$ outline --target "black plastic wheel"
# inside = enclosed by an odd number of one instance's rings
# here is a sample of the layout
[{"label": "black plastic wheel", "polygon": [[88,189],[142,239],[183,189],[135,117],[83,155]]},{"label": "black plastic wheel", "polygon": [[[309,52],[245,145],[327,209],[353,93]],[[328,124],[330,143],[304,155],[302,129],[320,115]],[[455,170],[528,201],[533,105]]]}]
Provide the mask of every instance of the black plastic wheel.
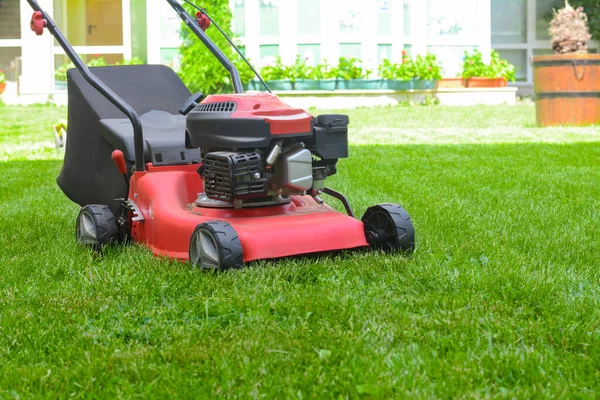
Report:
[{"label": "black plastic wheel", "polygon": [[189,253],[190,261],[193,265],[202,269],[213,269],[222,270],[243,267],[243,250],[237,233],[229,223],[221,221],[210,221],[198,225],[191,236]]},{"label": "black plastic wheel", "polygon": [[105,245],[113,241],[117,236],[118,230],[115,218],[109,206],[93,204],[82,207],[76,221],[76,238],[77,242],[86,246],[99,250]]},{"label": "black plastic wheel", "polygon": [[395,252],[400,251],[410,253],[415,249],[415,230],[409,215],[400,205],[392,204],[380,204],[367,209],[362,219],[364,226],[366,238],[371,248],[391,252]]}]

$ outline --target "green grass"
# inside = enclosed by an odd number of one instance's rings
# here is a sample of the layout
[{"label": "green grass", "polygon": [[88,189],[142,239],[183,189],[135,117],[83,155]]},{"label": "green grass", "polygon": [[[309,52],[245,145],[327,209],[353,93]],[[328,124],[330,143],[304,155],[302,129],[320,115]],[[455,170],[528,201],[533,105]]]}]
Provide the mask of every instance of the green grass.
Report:
[{"label": "green grass", "polygon": [[0,393],[0,397],[237,397],[297,398],[514,397],[519,398],[596,397],[600,379],[600,135],[595,128],[536,129],[533,105],[461,108],[429,107],[367,109],[351,110],[351,158],[342,161],[330,185],[348,195],[360,216],[369,205],[384,202],[400,202],[410,212],[417,230],[418,247],[413,257],[366,253],[348,253],[337,256],[254,263],[244,270],[225,273],[205,273],[178,262],[154,258],[144,247],[110,248],[102,259],[74,243],[74,223],[78,208],[61,193],[54,181],[61,167],[60,155],[53,148],[50,124],[67,112],[58,108],[0,108]]}]

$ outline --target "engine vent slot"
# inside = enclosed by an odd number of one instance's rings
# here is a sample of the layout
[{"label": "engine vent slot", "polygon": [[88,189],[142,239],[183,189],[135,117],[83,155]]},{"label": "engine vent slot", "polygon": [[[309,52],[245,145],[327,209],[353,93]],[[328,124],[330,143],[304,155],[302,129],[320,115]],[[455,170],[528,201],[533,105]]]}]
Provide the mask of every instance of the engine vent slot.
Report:
[{"label": "engine vent slot", "polygon": [[200,112],[200,113],[204,112],[209,113],[218,112],[227,113],[235,111],[236,107],[236,102],[216,102],[214,103],[203,103],[194,108],[192,112]]},{"label": "engine vent slot", "polygon": [[[203,175],[205,187],[205,192],[208,197],[215,200],[230,201],[238,199],[248,199],[264,197],[268,194],[268,184],[267,179],[262,176],[262,163],[260,154],[256,153],[247,153],[215,152],[206,154],[204,161]],[[254,176],[258,173],[258,177]]]}]

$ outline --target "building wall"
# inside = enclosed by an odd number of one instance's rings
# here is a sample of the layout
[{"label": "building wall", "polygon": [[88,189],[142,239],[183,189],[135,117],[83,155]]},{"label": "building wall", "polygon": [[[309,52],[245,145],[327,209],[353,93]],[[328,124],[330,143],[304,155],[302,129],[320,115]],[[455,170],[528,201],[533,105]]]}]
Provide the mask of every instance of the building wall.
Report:
[{"label": "building wall", "polygon": [[454,76],[460,68],[461,57],[464,51],[476,48],[486,51],[490,48],[490,0],[375,0],[366,2],[358,0],[230,0],[234,16],[234,29],[245,49],[246,55],[260,65],[265,65],[273,62],[274,57],[281,56],[284,63],[292,63],[297,54],[309,59],[310,64],[326,60],[334,64],[339,57],[358,57],[369,68],[375,70],[382,59],[389,58],[399,62],[403,48],[413,55],[433,52],[439,55],[446,67],[446,74]]}]

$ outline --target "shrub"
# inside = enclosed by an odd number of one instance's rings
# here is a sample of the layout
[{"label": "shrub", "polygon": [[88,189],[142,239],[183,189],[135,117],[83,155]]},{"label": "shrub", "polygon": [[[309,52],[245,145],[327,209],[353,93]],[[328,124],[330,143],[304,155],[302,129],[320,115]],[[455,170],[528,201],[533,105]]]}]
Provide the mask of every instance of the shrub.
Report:
[{"label": "shrub", "polygon": [[582,11],[587,14],[588,24],[592,39],[596,40],[600,39],[600,2],[597,0],[579,0],[575,3],[580,7],[582,7]]},{"label": "shrub", "polygon": [[587,43],[591,38],[588,26],[588,20],[582,6],[574,8],[565,0],[565,7],[554,11],[554,16],[550,23],[549,33],[551,37],[552,47],[556,54],[581,53],[588,53]]},{"label": "shrub", "polygon": [[[182,23],[182,28],[180,32],[182,43],[180,47],[181,66],[178,72],[179,76],[192,92],[199,91],[206,94],[227,92],[231,90],[231,79],[229,73],[186,25]],[[239,72],[243,83],[249,82],[254,76],[252,72],[240,58],[222,35],[214,27],[210,27],[206,32],[211,39],[236,66]],[[207,11],[210,15],[228,35],[233,38],[233,34],[230,27],[232,15],[228,0],[213,0],[200,5],[208,7]],[[185,5],[186,10],[193,16],[197,13],[191,6]]]},{"label": "shrub", "polygon": [[494,50],[491,51],[490,65],[483,62],[483,54],[478,50],[474,50],[470,55],[468,51],[465,51],[465,54],[461,76],[465,79],[473,77],[503,78],[509,81],[515,81],[515,67],[506,60],[501,58],[498,52]]}]

